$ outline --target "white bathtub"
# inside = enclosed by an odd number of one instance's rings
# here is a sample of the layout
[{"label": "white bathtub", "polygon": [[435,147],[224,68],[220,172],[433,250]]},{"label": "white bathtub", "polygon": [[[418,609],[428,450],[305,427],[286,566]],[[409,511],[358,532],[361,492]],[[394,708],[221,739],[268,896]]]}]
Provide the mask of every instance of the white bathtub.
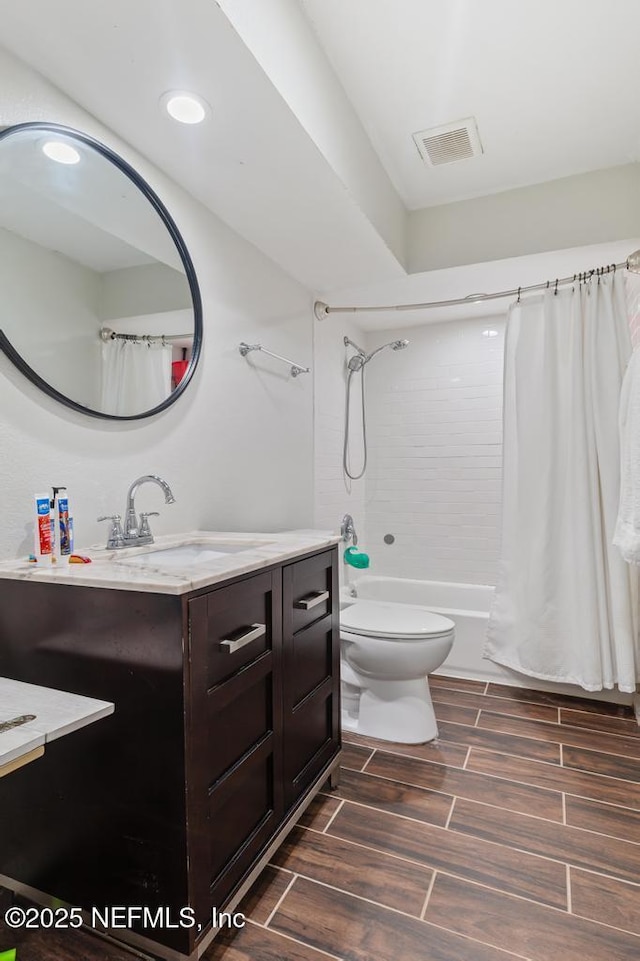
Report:
[{"label": "white bathtub", "polygon": [[420,605],[451,618],[456,624],[455,640],[451,653],[437,673],[452,676],[505,682],[505,669],[482,658],[489,611],[494,590],[492,586],[406,579],[365,574],[351,581],[359,598]]},{"label": "white bathtub", "polygon": [[491,586],[407,579],[363,574],[359,577],[350,578],[343,590],[347,596],[350,586],[355,586],[359,598],[420,605],[451,618],[456,624],[455,640],[450,654],[436,674],[487,681],[538,690],[627,704],[632,704],[632,695],[613,690],[598,692],[587,692],[576,686],[557,683],[525,676],[482,657],[490,607],[495,588]]}]

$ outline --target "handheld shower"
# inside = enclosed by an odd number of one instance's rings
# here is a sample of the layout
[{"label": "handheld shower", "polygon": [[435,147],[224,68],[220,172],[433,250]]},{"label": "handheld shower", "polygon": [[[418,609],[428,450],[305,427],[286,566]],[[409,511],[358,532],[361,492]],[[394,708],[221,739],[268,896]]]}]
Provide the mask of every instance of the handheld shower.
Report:
[{"label": "handheld shower", "polygon": [[[364,375],[364,368],[374,356],[388,347],[395,351],[402,350],[408,346],[409,341],[405,339],[399,339],[379,346],[368,354],[358,345],[345,335],[343,339],[345,347],[352,347],[356,352],[346,361],[348,372],[346,387],[345,420],[343,454],[343,471],[346,477],[352,480],[360,479],[365,474],[367,463],[366,421],[365,406]],[[361,471],[356,474],[351,473],[349,464],[350,400],[352,375],[359,370],[361,374],[361,400],[363,451],[363,465]]]}]

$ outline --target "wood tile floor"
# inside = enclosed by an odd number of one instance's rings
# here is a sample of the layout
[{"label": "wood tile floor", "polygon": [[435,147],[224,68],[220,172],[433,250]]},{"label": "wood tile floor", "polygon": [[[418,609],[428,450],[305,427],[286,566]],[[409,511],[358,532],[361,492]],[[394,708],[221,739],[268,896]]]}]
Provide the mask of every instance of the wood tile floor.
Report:
[{"label": "wood tile floor", "polygon": [[319,796],[240,907],[251,921],[242,931],[219,939],[205,954],[207,961],[511,961],[638,961],[640,957],[640,733],[631,708],[478,682],[431,677],[431,689],[441,734],[437,743],[408,747],[346,734],[340,789]]},{"label": "wood tile floor", "polygon": [[[431,689],[440,729],[438,742],[410,747],[346,734],[340,788],[319,796],[240,905],[249,920],[241,931],[221,936],[204,955],[205,961],[600,961],[640,961],[640,731],[630,708],[478,682],[432,677]],[[49,937],[22,944],[18,961],[130,961],[131,956],[80,931],[56,944]]]}]

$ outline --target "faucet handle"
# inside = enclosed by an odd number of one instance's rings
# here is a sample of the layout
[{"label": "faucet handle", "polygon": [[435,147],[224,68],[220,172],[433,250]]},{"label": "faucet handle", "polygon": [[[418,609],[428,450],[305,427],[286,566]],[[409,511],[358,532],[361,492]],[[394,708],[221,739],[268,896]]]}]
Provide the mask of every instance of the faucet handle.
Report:
[{"label": "faucet handle", "polygon": [[110,521],[111,525],[109,531],[107,543],[107,549],[123,548],[124,544],[124,536],[121,523],[121,515],[115,514],[97,517],[97,522]]},{"label": "faucet handle", "polygon": [[152,537],[152,535],[148,521],[148,518],[152,516],[160,516],[159,512],[155,511],[149,512],[140,513],[140,520],[139,537]]}]

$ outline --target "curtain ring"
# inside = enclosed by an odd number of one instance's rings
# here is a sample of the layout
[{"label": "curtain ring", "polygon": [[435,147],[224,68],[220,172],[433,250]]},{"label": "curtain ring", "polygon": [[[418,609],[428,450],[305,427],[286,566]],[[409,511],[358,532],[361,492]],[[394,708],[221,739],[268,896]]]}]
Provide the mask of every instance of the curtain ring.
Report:
[{"label": "curtain ring", "polygon": [[521,287],[518,288],[517,299],[517,303],[520,303],[521,297]]},{"label": "curtain ring", "polygon": [[556,296],[558,292],[558,279],[556,279],[555,283],[554,296]]},{"label": "curtain ring", "polygon": [[548,280],[546,283],[546,289],[548,290],[550,285],[550,281]]}]

